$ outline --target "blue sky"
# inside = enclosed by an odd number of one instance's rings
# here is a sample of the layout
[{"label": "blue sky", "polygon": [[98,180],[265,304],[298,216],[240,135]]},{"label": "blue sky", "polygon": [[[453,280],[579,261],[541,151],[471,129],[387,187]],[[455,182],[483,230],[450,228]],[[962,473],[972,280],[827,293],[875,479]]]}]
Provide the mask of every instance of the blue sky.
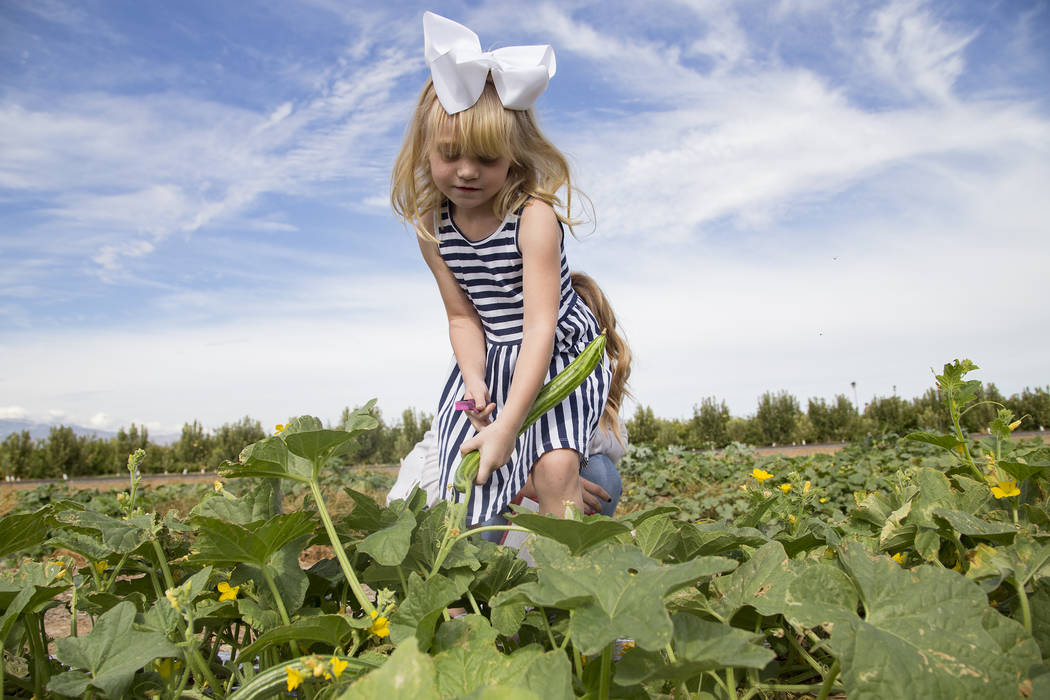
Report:
[{"label": "blue sky", "polygon": [[920,394],[933,383],[930,368],[968,356],[1006,393],[1050,383],[1050,315],[1046,302],[1050,239],[1050,9],[1046,0],[988,2],[834,0],[504,3],[212,2],[5,0],[0,18],[0,415],[114,428],[135,421],[163,434],[195,418],[211,429],[247,414],[268,424],[305,412],[333,421],[342,409],[376,396],[390,418],[409,406],[431,412],[450,356],[443,310],[413,238],[388,210],[388,173],[425,72],[420,15],[428,8],[472,27],[487,47],[550,42],[558,55],[558,72],[536,106],[545,130],[573,162],[578,184],[594,203],[594,217],[569,244],[569,264],[598,278],[614,303],[637,359],[632,383],[637,399],[665,417],[686,416],[704,396],[723,398],[737,416],[751,413],[764,390],[787,390],[801,399],[857,393],[862,404],[874,396]]}]

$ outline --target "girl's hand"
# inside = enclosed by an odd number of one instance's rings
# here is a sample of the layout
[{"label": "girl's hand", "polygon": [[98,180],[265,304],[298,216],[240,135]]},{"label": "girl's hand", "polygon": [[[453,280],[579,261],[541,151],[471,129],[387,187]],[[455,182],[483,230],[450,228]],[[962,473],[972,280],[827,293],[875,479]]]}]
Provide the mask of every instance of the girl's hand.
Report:
[{"label": "girl's hand", "polygon": [[476,485],[484,485],[489,479],[492,473],[509,462],[514,449],[517,435],[516,431],[508,430],[498,419],[483,428],[475,435],[461,444],[460,451],[463,456],[474,450],[478,450],[480,454],[480,461],[479,470],[475,481]]},{"label": "girl's hand", "polygon": [[463,398],[467,400],[473,400],[476,409],[464,411],[473,426],[479,432],[492,422],[490,416],[496,407],[495,403],[490,403],[487,386],[483,383],[466,383]]}]

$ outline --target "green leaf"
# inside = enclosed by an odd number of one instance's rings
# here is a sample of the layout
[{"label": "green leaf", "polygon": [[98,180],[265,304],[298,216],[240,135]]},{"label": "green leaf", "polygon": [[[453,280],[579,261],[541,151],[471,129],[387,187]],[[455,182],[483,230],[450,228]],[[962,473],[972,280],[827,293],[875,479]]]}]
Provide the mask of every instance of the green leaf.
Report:
[{"label": "green leaf", "polygon": [[946,508],[935,508],[933,514],[938,518],[942,519],[959,534],[1004,544],[1010,543],[1018,531],[1017,526],[1010,523],[993,523],[985,521],[967,512]]},{"label": "green leaf", "polygon": [[466,589],[465,585],[460,585],[438,573],[426,581],[413,571],[409,578],[406,598],[389,620],[390,637],[394,643],[400,645],[413,635],[423,649],[428,650],[433,639],[434,627],[446,607],[452,602],[459,599]]},{"label": "green leaf", "polygon": [[48,509],[44,508],[35,512],[9,515],[0,519],[0,558],[16,552],[34,547],[45,540],[48,532]]},{"label": "green leaf", "polygon": [[312,462],[290,452],[287,446],[280,436],[271,436],[245,447],[240,454],[238,463],[227,462],[220,470],[220,475],[229,478],[255,477],[268,478],[283,478],[308,483],[314,476]]},{"label": "green leaf", "polygon": [[1039,480],[1047,480],[1050,476],[1050,466],[1042,464],[1034,464],[1023,462],[1002,460],[997,462],[997,465],[1010,475],[1019,483],[1026,479],[1034,477]]},{"label": "green leaf", "polygon": [[662,505],[639,511],[633,512],[619,517],[618,520],[630,524],[632,528],[636,528],[649,518],[667,514],[668,515],[674,514],[680,512],[681,508],[671,505]]},{"label": "green leaf", "polygon": [[353,438],[353,434],[343,430],[318,430],[307,432],[303,432],[287,435],[284,439],[289,451],[293,454],[316,463],[323,463],[337,447]]},{"label": "green leaf", "polygon": [[672,625],[663,602],[665,596],[702,578],[732,570],[737,565],[733,560],[717,557],[705,557],[674,565],[664,565],[645,556],[634,545],[608,544],[580,556],[572,556],[567,546],[544,538],[532,541],[530,550],[536,562],[537,581],[523,584],[497,596],[491,603],[495,606],[517,602],[574,610],[569,629],[574,643],[584,654],[597,654],[604,646],[621,637],[632,637],[640,647],[652,650],[661,649],[670,641]]},{"label": "green leaf", "polygon": [[383,666],[358,680],[339,696],[339,700],[440,700],[437,682],[437,673],[434,661],[430,657],[419,650],[415,639],[409,637],[400,643]]},{"label": "green leaf", "polygon": [[566,545],[573,554],[579,554],[605,541],[630,531],[630,527],[625,523],[613,520],[605,516],[597,515],[587,516],[581,521],[557,518],[530,512],[519,512],[507,518],[511,522]]},{"label": "green leaf", "polygon": [[[100,689],[108,698],[121,698],[137,671],[157,657],[177,657],[181,652],[161,634],[154,632],[145,632],[134,629],[135,607],[129,602],[122,602],[100,616],[89,634],[75,638],[56,639],[57,659],[73,669],[85,671],[90,678],[88,684]],[[67,681],[59,681],[60,685]]]},{"label": "green leaf", "polygon": [[56,514],[56,520],[73,528],[81,528],[100,532],[102,544],[117,553],[123,554],[131,552],[149,539],[156,527],[153,514],[132,516],[126,520],[109,516],[99,512],[87,510],[80,511],[68,510]]},{"label": "green leaf", "polygon": [[954,452],[959,447],[966,444],[954,436],[950,435],[935,434],[922,431],[918,431],[904,435],[905,439],[934,445]]},{"label": "green leaf", "polygon": [[723,624],[702,620],[689,614],[679,613],[673,618],[674,630],[672,646],[675,652],[676,660],[672,663],[666,662],[662,653],[637,649],[625,653],[616,670],[615,681],[621,685],[632,685],[651,680],[689,680],[707,671],[715,671],[727,668],[747,668],[762,669],[776,656],[774,652],[755,643],[761,636]]},{"label": "green leaf", "polygon": [[676,561],[686,561],[697,557],[725,553],[741,549],[743,547],[760,547],[770,539],[758,530],[751,527],[729,527],[723,522],[694,524],[690,523],[677,523],[679,534],[678,542],[671,554]]},{"label": "green leaf", "polygon": [[191,516],[200,516],[218,519],[241,525],[267,520],[277,514],[272,511],[274,484],[273,480],[264,480],[239,497],[231,497],[227,494],[209,494],[190,512]]},{"label": "green leaf", "polygon": [[522,578],[529,574],[529,567],[518,555],[518,551],[507,547],[499,547],[486,541],[479,553],[479,560],[485,562],[483,567],[475,576],[470,589],[477,599],[488,602],[501,591],[507,589],[520,582]]},{"label": "green leaf", "polygon": [[1007,546],[991,547],[982,543],[978,545],[971,556],[967,577],[973,580],[985,582],[984,590],[992,590],[1004,580],[1011,579],[1018,585],[1025,586],[1031,581],[1036,581],[1050,576],[1050,543],[1042,543],[1026,533],[1018,533],[1013,543]]},{"label": "green leaf", "polygon": [[194,546],[196,553],[190,556],[190,560],[222,565],[245,563],[260,567],[264,566],[273,554],[288,544],[314,533],[315,525],[312,514],[303,510],[285,515],[277,516],[266,521],[253,523],[243,526],[214,518],[199,516],[194,519],[200,530],[197,541]]},{"label": "green leaf", "polygon": [[396,518],[394,513],[390,511],[383,511],[390,516],[382,519],[393,521],[385,524],[382,528],[373,532],[357,544],[357,550],[369,555],[381,565],[394,566],[401,564],[408,552],[411,544],[412,535],[416,526],[416,516],[410,511],[404,508]]},{"label": "green leaf", "polygon": [[644,520],[635,527],[635,542],[645,555],[656,560],[664,560],[673,550],[679,539],[678,529],[669,518],[659,517],[652,517]]},{"label": "green leaf", "polygon": [[1045,582],[1040,582],[1029,596],[1029,601],[1031,612],[1033,637],[1040,649],[1044,662],[1050,660],[1050,586]]},{"label": "green leaf", "polygon": [[321,615],[299,619],[288,625],[281,625],[262,634],[253,642],[238,651],[238,660],[250,663],[266,649],[292,642],[319,642],[329,649],[341,647],[351,634],[351,626],[342,615]]},{"label": "green leaf", "polygon": [[[947,697],[960,698],[1015,697],[1031,666],[1040,661],[1036,645],[1014,645],[1009,651],[1002,648],[1012,633],[996,623],[993,633],[986,628],[987,598],[975,584],[952,571],[933,566],[921,566],[907,571],[887,558],[869,554],[859,543],[845,542],[839,549],[839,560],[860,591],[864,616],[834,626],[829,645],[842,662],[842,678],[848,697]],[[1002,625],[1018,624],[1004,618]]]}]

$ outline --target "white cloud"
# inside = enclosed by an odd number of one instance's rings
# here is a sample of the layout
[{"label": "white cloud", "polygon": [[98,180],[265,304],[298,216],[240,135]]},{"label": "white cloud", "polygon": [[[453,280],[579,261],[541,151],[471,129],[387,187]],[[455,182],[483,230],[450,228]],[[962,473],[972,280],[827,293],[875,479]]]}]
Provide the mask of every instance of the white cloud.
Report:
[{"label": "white cloud", "polygon": [[25,418],[27,414],[25,409],[20,406],[5,406],[0,408],[0,418],[7,419],[14,419],[16,420]]},{"label": "white cloud", "polygon": [[110,420],[106,413],[99,412],[92,416],[89,421],[89,425],[97,429],[106,429],[110,427]]},{"label": "white cloud", "polygon": [[907,96],[920,95],[936,102],[944,102],[952,99],[952,86],[965,69],[964,49],[977,35],[976,31],[963,33],[953,30],[937,18],[922,0],[894,0],[874,14],[874,25],[865,46],[872,68],[885,79],[896,85]]}]

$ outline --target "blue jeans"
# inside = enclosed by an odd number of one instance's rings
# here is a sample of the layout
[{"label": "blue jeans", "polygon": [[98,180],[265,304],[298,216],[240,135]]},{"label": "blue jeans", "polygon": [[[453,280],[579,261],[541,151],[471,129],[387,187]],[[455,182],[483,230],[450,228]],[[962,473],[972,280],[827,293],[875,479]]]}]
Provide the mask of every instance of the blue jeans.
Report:
[{"label": "blue jeans", "polygon": [[[622,482],[618,469],[609,457],[603,454],[592,454],[584,467],[580,470],[580,476],[601,486],[610,495],[610,501],[602,503],[600,514],[612,517],[622,494]],[[477,526],[507,525],[508,521],[501,515],[497,515]],[[491,531],[480,534],[484,539],[496,543],[500,541],[504,533],[500,531]]]}]

